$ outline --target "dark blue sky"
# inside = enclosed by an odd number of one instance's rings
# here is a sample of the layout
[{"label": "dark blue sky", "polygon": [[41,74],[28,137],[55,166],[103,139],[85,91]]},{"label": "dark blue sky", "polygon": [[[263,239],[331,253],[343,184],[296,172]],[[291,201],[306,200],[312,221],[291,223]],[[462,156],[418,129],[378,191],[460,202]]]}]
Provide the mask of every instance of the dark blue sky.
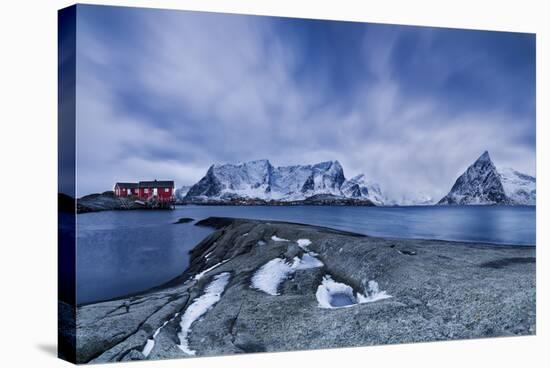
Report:
[{"label": "dark blue sky", "polygon": [[347,178],[363,172],[392,196],[443,195],[462,171],[485,150],[489,150],[497,166],[510,166],[530,174],[535,174],[535,35],[528,34],[419,27],[115,7],[79,6],[77,27],[78,195],[110,188],[115,181],[150,179],[175,179],[178,185],[195,183],[203,175],[210,164],[268,158],[276,165],[308,163],[337,159],[343,164]]}]

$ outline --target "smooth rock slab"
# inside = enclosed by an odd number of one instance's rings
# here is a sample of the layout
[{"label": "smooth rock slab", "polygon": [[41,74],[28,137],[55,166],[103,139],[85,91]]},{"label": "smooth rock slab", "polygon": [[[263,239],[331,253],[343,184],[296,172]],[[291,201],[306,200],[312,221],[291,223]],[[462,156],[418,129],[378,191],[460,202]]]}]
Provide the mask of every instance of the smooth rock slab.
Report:
[{"label": "smooth rock slab", "polygon": [[[173,316],[173,312],[184,312],[186,307],[203,292],[206,285],[219,273],[231,272],[231,279],[220,299],[202,318],[192,324],[188,339],[190,348],[199,356],[268,351],[280,351],[501,336],[531,335],[535,333],[535,248],[423,240],[399,240],[359,236],[318,227],[278,222],[215,218],[201,223],[220,228],[192,249],[189,269],[180,277],[152,292],[131,299],[130,313],[125,313],[123,300],[95,304],[78,308],[77,315],[79,330],[77,336],[80,361],[112,361],[142,358],[138,354],[156,329]],[[275,258],[283,258],[291,262],[294,257],[303,257],[305,250],[296,244],[298,239],[309,239],[308,251],[323,263],[322,267],[297,270],[278,287],[278,295],[270,295],[250,287],[252,275],[263,265]],[[374,302],[333,309],[320,308],[315,293],[325,274],[349,286],[356,292],[364,293],[364,286],[372,279],[392,297]],[[179,320],[175,319],[166,325],[157,336],[149,359],[187,357],[178,347]],[[221,262],[225,262],[195,281],[194,276]],[[289,242],[273,241],[274,237]]]}]

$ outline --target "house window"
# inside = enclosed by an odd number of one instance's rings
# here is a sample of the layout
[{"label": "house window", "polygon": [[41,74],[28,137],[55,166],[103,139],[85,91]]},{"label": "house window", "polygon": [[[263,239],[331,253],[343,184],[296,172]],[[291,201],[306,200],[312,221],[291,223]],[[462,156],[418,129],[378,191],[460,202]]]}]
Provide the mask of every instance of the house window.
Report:
[{"label": "house window", "polygon": [[153,195],[156,195],[154,196],[158,195],[158,189],[157,188],[153,188]]},{"label": "house window", "polygon": [[148,188],[145,188],[144,191],[145,194],[148,194],[149,192]]},{"label": "house window", "polygon": [[169,188],[165,188],[164,191],[164,192],[168,193],[169,192]]}]

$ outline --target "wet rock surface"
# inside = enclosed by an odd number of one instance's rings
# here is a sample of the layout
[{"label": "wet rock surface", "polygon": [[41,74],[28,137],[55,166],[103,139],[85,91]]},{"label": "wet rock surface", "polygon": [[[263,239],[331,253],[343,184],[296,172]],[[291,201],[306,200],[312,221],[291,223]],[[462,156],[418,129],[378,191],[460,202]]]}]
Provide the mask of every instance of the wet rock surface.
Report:
[{"label": "wet rock surface", "polygon": [[[79,363],[186,357],[190,356],[178,347],[181,316],[195,299],[203,295],[216,276],[226,272],[231,276],[219,300],[193,323],[187,339],[188,345],[199,356],[254,352],[294,350],[502,336],[535,334],[535,248],[420,240],[404,240],[367,237],[306,225],[238,219],[210,218],[201,224],[220,228],[191,250],[191,264],[183,275],[160,287],[130,298],[77,307],[77,358]],[[361,302],[340,308],[321,308],[317,292],[325,276],[349,289]],[[251,279],[262,266],[277,257],[292,270],[283,277],[277,287],[277,296],[252,287]],[[391,297],[380,299],[365,287],[372,282]],[[323,264],[312,267],[299,267],[305,257],[313,257]],[[149,339],[155,344],[147,355],[143,351]]]},{"label": "wet rock surface", "polygon": [[194,221],[194,219],[192,218],[182,217],[184,218],[179,218],[178,220],[173,223],[175,224],[182,224],[189,223]]}]

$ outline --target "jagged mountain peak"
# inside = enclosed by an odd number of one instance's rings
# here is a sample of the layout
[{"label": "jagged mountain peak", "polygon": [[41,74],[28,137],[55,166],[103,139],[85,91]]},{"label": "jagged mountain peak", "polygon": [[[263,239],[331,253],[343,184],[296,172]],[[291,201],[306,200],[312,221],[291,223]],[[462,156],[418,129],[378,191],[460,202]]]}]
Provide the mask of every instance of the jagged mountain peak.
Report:
[{"label": "jagged mountain peak", "polygon": [[467,169],[463,174],[459,176],[449,193],[438,202],[438,204],[458,205],[477,204],[525,204],[534,205],[536,197],[535,178],[512,169],[504,169],[500,173],[492,161],[488,151],[484,151],[482,155],[471,165]]},{"label": "jagged mountain peak", "polygon": [[486,149],[482,154],[476,161],[477,162],[491,161],[492,163],[489,152]]}]

